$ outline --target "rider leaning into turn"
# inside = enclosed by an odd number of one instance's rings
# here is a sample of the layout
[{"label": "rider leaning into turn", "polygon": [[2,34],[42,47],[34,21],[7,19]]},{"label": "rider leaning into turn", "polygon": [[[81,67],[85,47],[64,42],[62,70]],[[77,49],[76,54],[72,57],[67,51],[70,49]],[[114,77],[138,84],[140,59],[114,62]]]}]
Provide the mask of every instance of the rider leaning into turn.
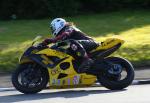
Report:
[{"label": "rider leaning into turn", "polygon": [[66,22],[66,20],[61,18],[57,18],[53,20],[52,21],[50,24],[51,30],[54,37],[55,38],[49,38],[44,40],[41,44],[41,45],[45,46],[51,43],[56,43],[62,41],[66,41],[66,39],[69,43],[69,49],[74,52],[74,53],[77,58],[81,58],[83,60],[81,60],[82,62],[78,70],[78,72],[83,73],[81,72],[86,72],[86,70],[90,68],[90,67],[93,63],[93,60],[89,57],[87,52],[98,46],[98,45],[92,38],[88,36],[77,28],[71,23],[70,22]]}]

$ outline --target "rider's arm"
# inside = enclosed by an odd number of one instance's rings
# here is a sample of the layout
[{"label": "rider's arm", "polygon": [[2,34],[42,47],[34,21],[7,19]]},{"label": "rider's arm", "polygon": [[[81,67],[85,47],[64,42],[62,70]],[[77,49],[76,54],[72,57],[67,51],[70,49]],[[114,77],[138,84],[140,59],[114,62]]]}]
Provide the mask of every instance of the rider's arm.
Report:
[{"label": "rider's arm", "polygon": [[61,33],[63,34],[56,36],[58,37],[53,38],[49,38],[44,40],[42,43],[46,45],[50,44],[51,43],[55,43],[60,40],[63,40],[68,37],[71,33],[72,32],[67,32],[69,31],[65,32]]}]

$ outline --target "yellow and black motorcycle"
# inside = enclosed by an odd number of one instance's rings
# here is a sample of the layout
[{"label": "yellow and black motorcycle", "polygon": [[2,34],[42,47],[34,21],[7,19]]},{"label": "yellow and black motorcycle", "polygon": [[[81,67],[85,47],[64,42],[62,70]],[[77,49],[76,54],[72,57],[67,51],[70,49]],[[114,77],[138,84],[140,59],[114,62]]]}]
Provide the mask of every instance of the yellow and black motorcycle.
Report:
[{"label": "yellow and black motorcycle", "polygon": [[27,94],[36,93],[47,87],[49,81],[49,88],[71,88],[87,86],[91,86],[98,82],[103,86],[109,89],[114,90],[119,90],[125,88],[131,84],[134,78],[134,70],[132,64],[127,60],[123,58],[119,57],[109,57],[110,53],[111,54],[119,48],[124,42],[125,41],[118,38],[109,38],[104,41],[98,44],[100,44],[100,45],[91,51],[89,51],[89,53],[91,57],[94,61],[94,63],[89,70],[85,73],[78,73],[78,68],[80,65],[80,60],[76,60],[68,51],[61,46],[61,48],[53,49],[52,46],[40,48],[38,48],[34,45],[37,40],[34,40],[31,47],[28,48],[23,54],[20,59],[18,68],[15,70],[12,76],[12,83],[15,88],[21,92]]}]

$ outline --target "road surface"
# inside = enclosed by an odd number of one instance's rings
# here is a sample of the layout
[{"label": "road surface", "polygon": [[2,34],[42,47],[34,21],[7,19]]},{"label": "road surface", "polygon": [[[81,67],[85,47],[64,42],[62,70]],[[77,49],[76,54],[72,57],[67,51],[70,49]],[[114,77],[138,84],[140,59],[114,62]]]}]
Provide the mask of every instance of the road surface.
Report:
[{"label": "road surface", "polygon": [[14,89],[8,88],[0,88],[0,103],[150,103],[150,85],[146,84],[148,85],[134,85],[130,86],[124,90],[116,91],[109,90],[103,87],[94,87],[84,88],[66,89],[60,89],[44,90],[41,92],[37,94],[28,95],[22,94]]},{"label": "road surface", "polygon": [[[150,67],[146,69],[136,70],[135,73],[135,80],[145,80],[150,79]],[[11,78],[11,74],[0,73],[0,88],[5,87],[12,87]]]}]

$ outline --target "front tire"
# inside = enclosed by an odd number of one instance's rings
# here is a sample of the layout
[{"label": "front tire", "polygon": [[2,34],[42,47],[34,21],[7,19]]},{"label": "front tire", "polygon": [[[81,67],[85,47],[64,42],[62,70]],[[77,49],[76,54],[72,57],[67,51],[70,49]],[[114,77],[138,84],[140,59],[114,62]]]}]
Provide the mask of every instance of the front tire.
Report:
[{"label": "front tire", "polygon": [[48,80],[49,78],[47,69],[46,69],[39,65],[34,63],[28,63],[24,64],[20,64],[17,69],[16,69],[12,75],[12,83],[15,88],[19,91],[26,94],[31,94],[40,92],[41,90],[45,88],[48,82]]},{"label": "front tire", "polygon": [[109,89],[114,90],[120,90],[127,87],[131,84],[134,79],[134,69],[131,63],[127,60],[123,58],[117,57],[109,57],[104,59],[106,60],[106,61],[114,64],[118,64],[121,65],[124,70],[125,73],[126,71],[126,75],[125,78],[121,79],[122,74],[120,73],[117,78],[116,80],[116,76],[114,80],[113,76],[111,77],[109,77],[105,74],[107,73],[102,73],[102,74],[97,76],[98,81],[102,84],[101,85]]}]

